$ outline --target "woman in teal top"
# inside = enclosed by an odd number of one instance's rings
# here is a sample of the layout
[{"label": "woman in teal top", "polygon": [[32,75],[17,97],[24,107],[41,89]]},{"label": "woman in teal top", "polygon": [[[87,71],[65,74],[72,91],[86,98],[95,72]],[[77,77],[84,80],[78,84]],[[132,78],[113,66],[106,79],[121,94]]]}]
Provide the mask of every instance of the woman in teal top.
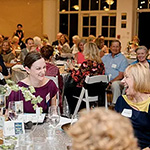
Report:
[{"label": "woman in teal top", "polygon": [[123,85],[124,84],[126,95],[123,95],[118,98],[115,108],[116,111],[120,113],[124,116],[129,118],[131,120],[133,127],[136,138],[137,136],[139,147],[140,145],[141,149],[148,147],[150,147],[150,111],[149,107],[150,103],[150,84],[149,86],[150,80],[150,72],[149,67],[147,67],[141,63],[137,63],[127,67],[127,68],[125,71],[124,78],[122,81]]}]

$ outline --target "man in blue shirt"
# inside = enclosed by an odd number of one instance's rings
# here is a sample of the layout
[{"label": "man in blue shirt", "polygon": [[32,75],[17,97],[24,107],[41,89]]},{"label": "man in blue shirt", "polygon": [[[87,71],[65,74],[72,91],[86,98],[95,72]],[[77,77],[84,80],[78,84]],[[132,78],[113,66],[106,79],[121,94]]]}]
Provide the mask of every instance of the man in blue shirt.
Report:
[{"label": "man in blue shirt", "polygon": [[105,74],[109,76],[110,80],[109,84],[109,88],[110,86],[113,94],[113,99],[112,103],[115,104],[118,97],[120,96],[123,89],[123,85],[121,83],[121,78],[122,80],[124,76],[124,72],[126,68],[128,65],[127,59],[126,59],[124,55],[121,54],[121,42],[119,40],[116,40],[112,41],[110,49],[111,51],[112,52],[102,57],[102,60],[105,66]]}]

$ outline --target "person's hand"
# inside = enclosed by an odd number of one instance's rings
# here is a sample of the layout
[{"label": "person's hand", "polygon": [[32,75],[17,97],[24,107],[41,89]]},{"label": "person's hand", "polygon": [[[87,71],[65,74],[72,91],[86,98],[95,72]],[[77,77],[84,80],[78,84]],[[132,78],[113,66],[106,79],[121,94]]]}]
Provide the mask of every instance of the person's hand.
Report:
[{"label": "person's hand", "polygon": [[107,89],[107,90],[110,89],[110,88],[112,84],[111,80],[108,84]]}]

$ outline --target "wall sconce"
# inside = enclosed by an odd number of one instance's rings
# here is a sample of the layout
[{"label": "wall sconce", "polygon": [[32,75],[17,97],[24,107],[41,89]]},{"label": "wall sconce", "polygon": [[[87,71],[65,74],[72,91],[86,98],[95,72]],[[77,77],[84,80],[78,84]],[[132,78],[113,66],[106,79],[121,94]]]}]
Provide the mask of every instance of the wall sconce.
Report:
[{"label": "wall sconce", "polygon": [[114,0],[106,0],[106,2],[108,5],[112,5],[114,2]]}]

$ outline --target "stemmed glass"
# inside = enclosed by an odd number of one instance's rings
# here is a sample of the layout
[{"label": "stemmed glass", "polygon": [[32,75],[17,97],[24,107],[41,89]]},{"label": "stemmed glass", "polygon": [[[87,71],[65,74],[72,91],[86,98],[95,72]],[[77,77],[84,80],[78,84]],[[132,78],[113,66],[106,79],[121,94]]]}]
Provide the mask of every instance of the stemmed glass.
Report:
[{"label": "stemmed glass", "polygon": [[55,134],[55,129],[59,123],[60,121],[60,110],[58,106],[50,106],[49,109],[48,116],[50,123],[50,125],[54,128],[54,132]]},{"label": "stemmed glass", "polygon": [[10,120],[16,120],[18,116],[16,112],[16,110],[15,101],[10,101],[8,105],[8,116]]}]

